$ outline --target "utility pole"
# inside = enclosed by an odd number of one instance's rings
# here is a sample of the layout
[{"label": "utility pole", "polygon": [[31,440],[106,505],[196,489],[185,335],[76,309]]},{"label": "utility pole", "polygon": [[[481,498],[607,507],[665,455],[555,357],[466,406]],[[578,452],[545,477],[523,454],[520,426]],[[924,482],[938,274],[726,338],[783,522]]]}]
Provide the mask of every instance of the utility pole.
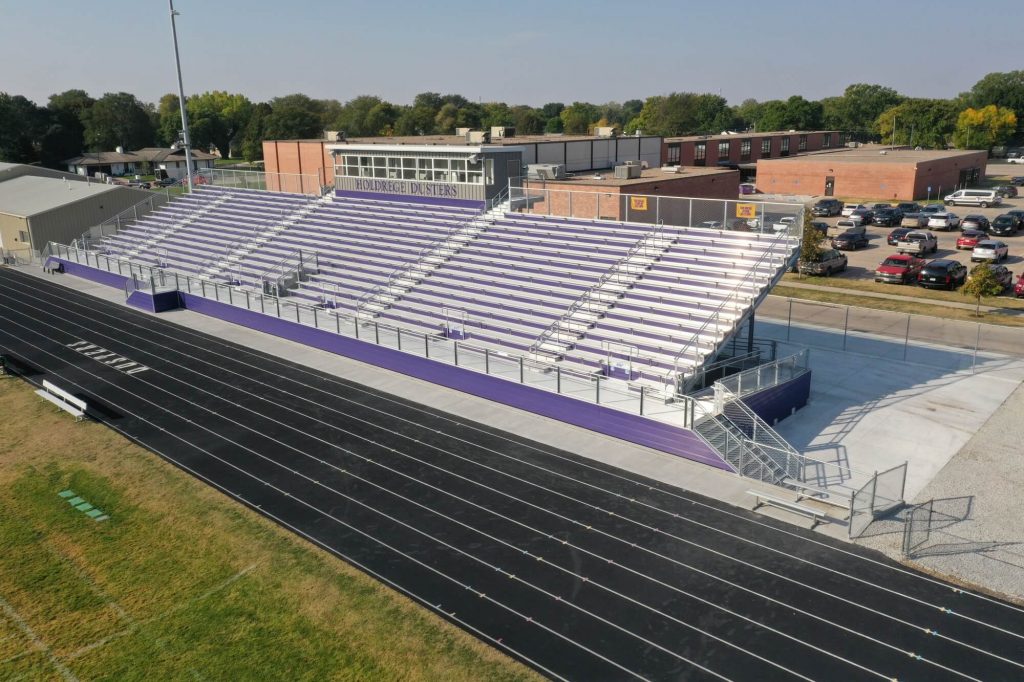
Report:
[{"label": "utility pole", "polygon": [[181,73],[180,59],[176,33],[175,17],[179,14],[173,7],[173,0],[169,0],[171,25],[177,76],[180,109],[183,129],[183,138],[185,150],[188,189],[190,194],[193,190],[193,174],[191,145],[186,104]]}]

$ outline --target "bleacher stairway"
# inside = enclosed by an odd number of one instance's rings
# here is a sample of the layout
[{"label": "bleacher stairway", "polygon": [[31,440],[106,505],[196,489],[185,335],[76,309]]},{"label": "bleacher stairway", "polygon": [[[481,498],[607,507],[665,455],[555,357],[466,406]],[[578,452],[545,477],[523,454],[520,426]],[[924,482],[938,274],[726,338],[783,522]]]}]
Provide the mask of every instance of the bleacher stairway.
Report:
[{"label": "bleacher stairway", "polygon": [[425,251],[418,259],[403,266],[390,275],[388,281],[363,295],[357,306],[358,313],[365,318],[375,318],[398,301],[439,267],[456,255],[468,244],[485,231],[510,208],[507,201],[483,213],[466,221]]},{"label": "bleacher stairway", "polygon": [[131,259],[145,252],[153,252],[166,240],[180,230],[196,222],[202,218],[212,213],[220,206],[231,200],[232,194],[226,193],[221,196],[213,197],[201,205],[188,215],[174,223],[162,228],[154,234],[147,233],[148,238],[139,242],[137,246],[123,254],[125,258]]},{"label": "bleacher stairway", "polygon": [[201,275],[205,277],[214,277],[226,271],[230,273],[241,262],[261,247],[271,241],[278,234],[287,229],[315,211],[319,207],[331,201],[330,195],[324,195],[305,204],[290,213],[285,213],[280,221],[274,221],[265,230],[255,231],[251,238],[243,239],[236,242],[222,258],[202,271]]}]

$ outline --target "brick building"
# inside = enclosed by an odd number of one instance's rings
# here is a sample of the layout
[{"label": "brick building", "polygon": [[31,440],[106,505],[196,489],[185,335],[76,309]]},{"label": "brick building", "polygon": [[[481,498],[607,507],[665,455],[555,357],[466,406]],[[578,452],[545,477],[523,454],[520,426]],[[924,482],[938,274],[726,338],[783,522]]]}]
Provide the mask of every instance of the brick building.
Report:
[{"label": "brick building", "polygon": [[892,200],[908,200],[934,198],[947,194],[958,188],[974,185],[985,176],[987,152],[977,151],[887,149],[875,145],[786,159],[760,159],[757,163],[757,188],[759,192],[775,194],[817,195]]},{"label": "brick building", "polygon": [[801,154],[840,147],[843,143],[839,131],[783,131],[758,133],[735,133],[715,135],[672,137],[665,138],[662,147],[662,165],[704,166],[713,167],[719,165],[737,166],[744,170],[753,170],[757,161],[764,158],[784,158]]},{"label": "brick building", "polygon": [[543,214],[640,222],[655,222],[657,216],[667,211],[659,211],[658,200],[662,197],[680,197],[735,200],[739,193],[739,171],[715,168],[687,168],[678,173],[671,173],[656,169],[644,169],[639,178],[620,179],[608,174],[579,174],[563,180],[530,180],[524,183],[525,192],[531,197],[530,212]]}]

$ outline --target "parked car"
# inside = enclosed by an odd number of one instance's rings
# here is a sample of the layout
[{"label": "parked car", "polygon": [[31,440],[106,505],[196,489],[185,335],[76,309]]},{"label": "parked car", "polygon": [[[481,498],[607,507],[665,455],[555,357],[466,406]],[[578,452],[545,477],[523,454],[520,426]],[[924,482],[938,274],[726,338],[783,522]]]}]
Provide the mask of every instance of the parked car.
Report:
[{"label": "parked car", "polygon": [[927,262],[923,259],[907,254],[896,254],[886,258],[876,269],[874,278],[876,282],[884,282],[904,284],[917,281],[918,275]]},{"label": "parked car", "polygon": [[1024,274],[1021,274],[1018,278],[1015,284],[1013,289],[1014,295],[1018,298],[1024,297]]},{"label": "parked car", "polygon": [[866,209],[867,207],[862,204],[852,204],[848,203],[843,206],[841,213],[841,215],[845,217],[849,217],[855,210]]},{"label": "parked car", "polygon": [[[1013,273],[1010,271],[1003,265],[991,263],[988,263],[978,267],[986,267],[991,270],[995,278],[1002,286],[1003,290],[1013,285]],[[971,280],[972,274],[968,274],[967,281]]]},{"label": "parked car", "polygon": [[723,225],[720,221],[712,220],[700,222],[697,227],[708,229],[722,229]]},{"label": "parked car", "polygon": [[175,179],[170,177],[166,177],[156,181],[153,183],[161,187],[166,187],[173,186],[179,182]]},{"label": "parked car", "polygon": [[963,217],[960,223],[960,229],[962,230],[972,229],[984,231],[987,231],[990,225],[989,219],[985,216],[978,214],[970,214]]},{"label": "parked car", "polygon": [[843,208],[843,204],[837,199],[821,199],[812,206],[811,212],[813,216],[822,216],[827,217],[839,215]]},{"label": "parked car", "polygon": [[1016,164],[1024,164],[1024,157],[1019,156],[1005,159],[1005,163]]},{"label": "parked car", "polygon": [[883,209],[893,208],[892,204],[886,203],[874,203],[867,207],[870,209],[876,211]]},{"label": "parked car", "polygon": [[132,180],[127,183],[129,187],[137,188],[142,189],[151,189],[151,183],[146,181],[138,180]]},{"label": "parked car", "polygon": [[891,207],[876,210],[873,219],[873,224],[880,226],[891,227],[900,225],[902,221],[903,216],[902,212],[895,208]]},{"label": "parked car", "polygon": [[865,224],[846,219],[837,221],[835,226],[839,233],[854,231],[858,231],[866,234],[866,226]]},{"label": "parked car", "polygon": [[866,209],[858,209],[852,212],[849,217],[849,220],[866,226],[872,224],[875,215],[873,210],[864,208]]},{"label": "parked car", "polygon": [[812,221],[810,224],[812,228],[820,232],[821,236],[826,237],[829,227],[828,223],[821,221]]},{"label": "parked car", "polygon": [[846,255],[835,249],[823,249],[816,260],[808,260],[800,259],[798,267],[801,274],[822,275],[830,275],[836,272],[841,272],[846,270],[847,266],[847,259]]},{"label": "parked car", "polygon": [[1013,176],[1010,182],[1017,186],[1024,185],[1024,176]]},{"label": "parked car", "polygon": [[988,234],[979,230],[969,229],[963,231],[956,242],[956,246],[957,250],[968,249],[972,249],[976,246],[978,242],[983,241],[988,239]]},{"label": "parked car", "polygon": [[778,233],[793,229],[797,224],[797,218],[793,216],[786,216],[772,223],[772,228],[774,232]]},{"label": "parked car", "polygon": [[843,250],[855,250],[869,245],[869,240],[864,232],[848,231],[835,236],[832,240],[832,244],[833,248]]},{"label": "parked car", "polygon": [[1014,198],[1018,196],[1018,191],[1016,187],[1010,183],[1006,185],[999,185],[992,188],[1001,198]]},{"label": "parked car", "polygon": [[1011,216],[1015,219],[1017,228],[1024,228],[1024,210],[1020,209],[1016,209],[1005,212],[1005,215]]},{"label": "parked car", "polygon": [[915,202],[899,202],[896,206],[904,215],[910,213],[919,213],[923,207],[919,203]]},{"label": "parked car", "polygon": [[911,228],[907,227],[899,227],[890,232],[887,237],[887,244],[894,247],[898,242],[901,239],[907,234],[915,230]]},{"label": "parked car", "polygon": [[1011,236],[1015,234],[1018,228],[1018,223],[1013,215],[1005,214],[1001,214],[991,221],[990,226],[988,231],[990,235],[997,236]]},{"label": "parked car", "polygon": [[921,212],[915,213],[904,213],[900,223],[901,227],[916,228],[920,228],[927,227],[928,218],[929,214]]},{"label": "parked car", "polygon": [[927,227],[931,229],[950,231],[960,226],[960,217],[953,213],[943,212],[936,212],[929,217],[928,223]]},{"label": "parked car", "polygon": [[927,204],[921,208],[921,213],[929,215],[933,213],[945,211],[945,207],[940,204]]},{"label": "parked car", "polygon": [[935,253],[937,250],[937,239],[931,232],[925,231],[913,231],[906,234],[902,239],[898,240],[896,246],[898,253],[922,256],[928,253]]},{"label": "parked car", "polygon": [[957,261],[949,259],[936,259],[928,263],[923,267],[918,276],[918,285],[927,288],[933,288],[953,290],[964,283],[968,271],[965,265]]},{"label": "parked car", "polygon": [[984,240],[978,242],[972,251],[971,258],[971,262],[983,261],[987,260],[997,262],[1005,260],[1008,256],[1008,245],[1002,241],[992,240]]},{"label": "parked car", "polygon": [[754,183],[742,183],[739,186],[740,194],[745,195],[756,194],[756,188]]}]

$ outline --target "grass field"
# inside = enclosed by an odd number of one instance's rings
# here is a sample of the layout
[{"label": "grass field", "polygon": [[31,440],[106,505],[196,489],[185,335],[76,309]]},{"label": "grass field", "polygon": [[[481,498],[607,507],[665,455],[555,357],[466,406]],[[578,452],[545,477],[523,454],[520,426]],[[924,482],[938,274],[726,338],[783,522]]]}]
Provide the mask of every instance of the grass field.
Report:
[{"label": "grass field", "polygon": [[[19,379],[0,379],[0,548],[0,680],[425,680],[539,680],[537,675],[399,595],[202,484],[97,423],[77,423],[40,399]],[[111,517],[97,523],[57,495],[68,488]]]}]

